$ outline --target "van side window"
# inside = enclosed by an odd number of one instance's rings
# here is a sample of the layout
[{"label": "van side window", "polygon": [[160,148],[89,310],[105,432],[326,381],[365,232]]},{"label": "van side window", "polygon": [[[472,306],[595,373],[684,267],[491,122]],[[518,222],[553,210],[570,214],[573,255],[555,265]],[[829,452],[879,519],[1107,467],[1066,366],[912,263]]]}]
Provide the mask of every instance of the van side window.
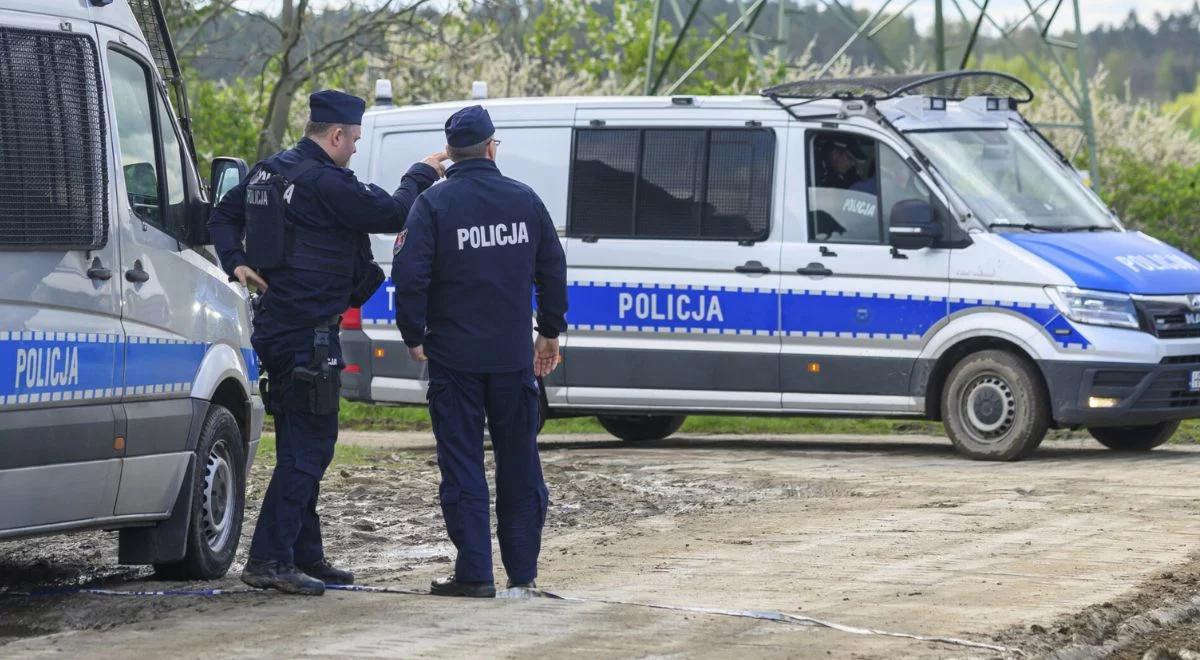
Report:
[{"label": "van side window", "polygon": [[893,149],[870,138],[853,134],[832,132],[816,132],[809,138],[809,237],[814,242],[873,244],[885,244],[892,209],[900,202],[916,199],[931,203],[930,191],[907,162]]},{"label": "van side window", "polygon": [[162,138],[162,144],[164,160],[163,167],[167,194],[163,227],[170,234],[178,238],[185,235],[187,216],[186,211],[184,179],[184,166],[182,146],[174,127],[169,108],[161,95],[156,95],[160,134]]},{"label": "van side window", "polygon": [[106,126],[98,52],[92,39],[83,34],[0,27],[0,249],[99,249],[107,244],[109,231]]},{"label": "van side window", "polygon": [[876,140],[855,134],[829,131],[818,131],[808,134],[808,180],[809,235],[812,242],[874,244],[883,244],[884,228],[880,218],[877,173],[878,157]]},{"label": "van side window", "polygon": [[142,221],[163,228],[157,159],[148,70],[131,58],[115,51],[109,51],[109,58],[122,170],[130,209]]},{"label": "van side window", "polygon": [[762,240],[768,235],[775,143],[774,132],[768,129],[666,129],[578,129],[575,134],[574,158],[571,174],[568,236],[591,237],[726,240]]}]

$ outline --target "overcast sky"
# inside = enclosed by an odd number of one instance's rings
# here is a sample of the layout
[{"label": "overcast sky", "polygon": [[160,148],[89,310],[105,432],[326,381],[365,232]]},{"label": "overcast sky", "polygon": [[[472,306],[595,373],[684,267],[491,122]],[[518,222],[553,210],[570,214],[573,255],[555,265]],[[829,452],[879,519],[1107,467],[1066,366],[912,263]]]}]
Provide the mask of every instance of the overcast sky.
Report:
[{"label": "overcast sky", "polygon": [[[1168,13],[1190,8],[1195,0],[1079,0],[1085,28],[1089,29],[1098,25],[1120,23],[1131,9],[1137,9],[1139,16],[1144,23],[1151,23],[1155,12]],[[1019,18],[1028,13],[1025,0],[991,0],[988,12],[1001,23]],[[927,29],[932,25],[935,0],[917,0],[906,12],[915,18],[920,29]],[[1055,21],[1055,30],[1072,28],[1071,17],[1072,0],[1064,0],[1061,14]],[[372,5],[380,0],[312,0],[314,6],[340,7],[349,4]],[[269,10],[279,7],[279,0],[238,0],[243,8]],[[876,9],[887,0],[846,0],[846,4],[865,9]],[[982,5],[982,0],[957,0],[960,7],[972,18],[977,15],[976,2]],[[943,0],[945,13],[949,20],[961,20],[952,0]],[[891,0],[888,9],[894,11],[905,6],[909,0]],[[1048,17],[1050,10],[1058,0],[1049,0],[1044,3],[1043,16]],[[810,5],[819,4],[814,0],[802,0],[801,4]],[[1028,0],[1036,8],[1043,0]],[[439,4],[450,4],[450,0],[432,0]]]}]

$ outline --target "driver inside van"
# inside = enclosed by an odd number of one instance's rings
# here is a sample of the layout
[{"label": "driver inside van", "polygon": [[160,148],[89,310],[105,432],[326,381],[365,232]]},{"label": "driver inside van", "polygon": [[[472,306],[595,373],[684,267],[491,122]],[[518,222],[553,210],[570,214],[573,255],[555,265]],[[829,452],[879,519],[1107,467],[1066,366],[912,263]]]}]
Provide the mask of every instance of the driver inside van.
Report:
[{"label": "driver inside van", "polygon": [[866,159],[861,147],[856,140],[845,136],[819,136],[815,143],[816,150],[821,156],[817,159],[820,164],[817,180],[817,187],[850,189],[863,179],[860,172],[860,166]]}]

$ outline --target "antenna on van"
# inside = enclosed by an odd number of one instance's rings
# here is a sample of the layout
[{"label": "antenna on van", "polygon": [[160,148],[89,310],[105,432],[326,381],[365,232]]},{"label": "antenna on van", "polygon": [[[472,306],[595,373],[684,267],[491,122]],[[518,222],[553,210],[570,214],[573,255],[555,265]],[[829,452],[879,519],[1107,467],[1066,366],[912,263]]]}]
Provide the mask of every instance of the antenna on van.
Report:
[{"label": "antenna on van", "polygon": [[471,88],[471,100],[483,100],[488,98],[488,84],[484,81],[473,81]]}]

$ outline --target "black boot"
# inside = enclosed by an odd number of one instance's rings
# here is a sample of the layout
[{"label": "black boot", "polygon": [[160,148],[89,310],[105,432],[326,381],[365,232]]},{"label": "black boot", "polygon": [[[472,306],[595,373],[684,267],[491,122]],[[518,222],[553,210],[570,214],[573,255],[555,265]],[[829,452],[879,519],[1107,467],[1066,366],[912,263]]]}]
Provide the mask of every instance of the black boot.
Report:
[{"label": "black boot", "polygon": [[537,586],[535,580],[530,580],[526,582],[515,582],[511,580],[508,580],[507,585],[507,589],[521,588],[524,589],[536,590]]},{"label": "black boot", "polygon": [[493,582],[458,582],[454,575],[434,580],[431,584],[431,594],[438,596],[454,596],[484,598],[491,598],[495,597],[496,590]]},{"label": "black boot", "polygon": [[349,571],[336,568],[329,564],[327,560],[321,559],[320,561],[309,564],[297,565],[298,569],[309,576],[318,580],[328,585],[350,585],[354,584],[354,575]]},{"label": "black boot", "polygon": [[292,564],[269,560],[252,559],[247,562],[240,579],[246,584],[253,587],[264,589],[274,589],[287,593],[319,596],[323,594],[325,589],[324,583],[311,577],[300,571]]}]

